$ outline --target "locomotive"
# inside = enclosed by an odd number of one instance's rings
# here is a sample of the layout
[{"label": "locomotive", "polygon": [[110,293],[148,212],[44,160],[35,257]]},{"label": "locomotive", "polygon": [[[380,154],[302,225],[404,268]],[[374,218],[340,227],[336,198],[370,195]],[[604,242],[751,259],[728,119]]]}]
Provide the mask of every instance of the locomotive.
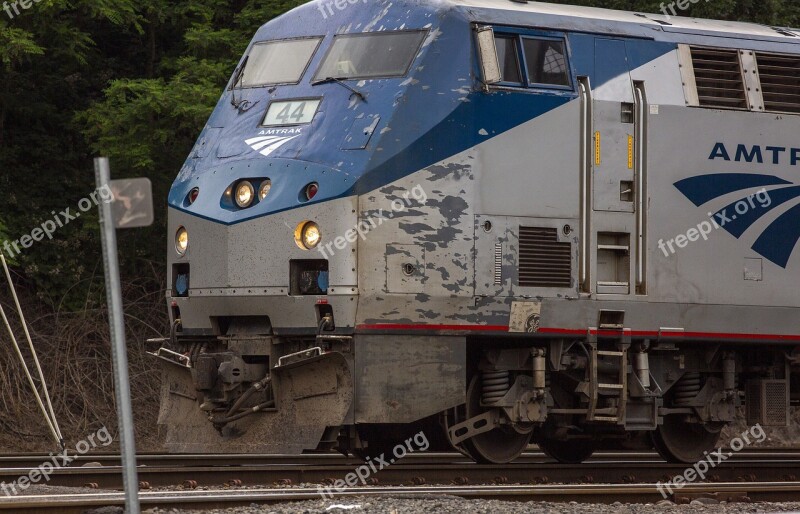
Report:
[{"label": "locomotive", "polygon": [[742,414],[751,425],[786,426],[799,397],[795,375],[800,337],[797,291],[800,286],[800,187],[796,183],[800,158],[800,32],[786,28],[510,0],[376,0],[334,3],[314,0],[271,21],[258,30],[169,193],[168,306],[173,330],[153,353],[164,370],[160,417],[169,451],[291,453],[327,451],[373,456],[422,430],[434,449],[453,448],[481,463],[509,463],[533,443],[559,462],[580,463],[597,450],[642,441],[669,461],[694,462],[717,445],[722,428]]}]

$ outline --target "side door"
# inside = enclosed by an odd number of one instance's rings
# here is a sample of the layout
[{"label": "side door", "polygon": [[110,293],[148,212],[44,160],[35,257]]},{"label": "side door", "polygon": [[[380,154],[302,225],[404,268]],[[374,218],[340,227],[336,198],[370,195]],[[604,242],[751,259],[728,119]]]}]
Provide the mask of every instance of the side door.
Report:
[{"label": "side door", "polygon": [[600,211],[634,213],[634,126],[635,120],[634,93],[629,71],[625,42],[620,40],[600,38],[595,38],[595,69],[592,112],[594,127],[592,161],[594,179],[593,202],[594,210]]},{"label": "side door", "polygon": [[587,245],[592,259],[590,278],[583,284],[586,290],[602,294],[615,294],[619,295],[644,294],[644,209],[644,169],[643,149],[645,145],[644,84],[634,83],[631,79],[625,40],[596,37],[594,43],[594,72],[591,83],[584,88],[587,105],[591,108],[589,133],[585,137],[590,183],[587,209],[590,229],[588,234],[593,244]]}]

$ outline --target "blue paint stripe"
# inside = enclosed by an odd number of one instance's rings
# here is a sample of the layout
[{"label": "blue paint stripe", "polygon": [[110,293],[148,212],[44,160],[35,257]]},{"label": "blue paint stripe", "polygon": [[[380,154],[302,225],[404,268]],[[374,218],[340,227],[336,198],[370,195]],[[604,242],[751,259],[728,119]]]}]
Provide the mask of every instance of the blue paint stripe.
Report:
[{"label": "blue paint stripe", "polygon": [[718,174],[708,174],[696,176],[681,180],[674,184],[685,196],[698,207],[714,199],[729,193],[747,189],[775,185],[788,185],[792,183],[772,175],[729,173],[722,173]]},{"label": "blue paint stripe", "polygon": [[774,221],[755,242],[751,248],[775,264],[785,269],[790,257],[800,237],[800,205],[796,205]]},{"label": "blue paint stripe", "polygon": [[[744,202],[748,206],[748,210],[743,214],[736,213],[736,219],[732,219],[724,224],[723,228],[738,239],[757,221],[777,207],[787,202],[800,197],[800,186],[793,186],[767,192],[772,203],[767,207],[762,207],[754,200],[755,208],[751,207],[747,197],[741,199],[728,205],[724,208],[717,211],[717,215],[726,212],[726,216],[730,218],[730,213],[736,212],[735,206],[740,202]],[[724,217],[718,217],[715,219],[724,219]]]}]

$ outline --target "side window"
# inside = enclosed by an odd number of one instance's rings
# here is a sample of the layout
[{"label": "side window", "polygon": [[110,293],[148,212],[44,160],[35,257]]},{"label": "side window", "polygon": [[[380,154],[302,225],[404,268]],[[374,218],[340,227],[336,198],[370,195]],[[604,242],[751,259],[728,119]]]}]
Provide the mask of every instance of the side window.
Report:
[{"label": "side window", "polygon": [[497,36],[496,40],[497,54],[502,76],[502,82],[522,85],[522,78],[519,63],[519,54],[517,46],[517,41],[516,37]]},{"label": "side window", "polygon": [[559,40],[523,38],[523,43],[528,79],[531,85],[539,84],[571,87],[571,81],[564,42]]}]

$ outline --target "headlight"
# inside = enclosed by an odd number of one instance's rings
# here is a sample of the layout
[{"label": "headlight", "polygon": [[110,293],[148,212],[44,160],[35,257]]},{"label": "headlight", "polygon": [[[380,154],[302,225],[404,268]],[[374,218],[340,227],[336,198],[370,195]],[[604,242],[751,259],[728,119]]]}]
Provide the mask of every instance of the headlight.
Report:
[{"label": "headlight", "polygon": [[266,179],[265,181],[261,183],[261,185],[259,189],[259,201],[263,201],[268,195],[271,189],[271,181],[270,179]]},{"label": "headlight", "polygon": [[245,208],[249,207],[252,203],[254,198],[255,191],[252,184],[248,181],[242,181],[236,186],[235,197],[236,204],[241,208]]},{"label": "headlight", "polygon": [[311,249],[317,246],[321,240],[321,234],[319,228],[317,224],[313,222],[309,222],[304,226],[302,237],[303,243],[306,248]]},{"label": "headlight", "polygon": [[296,242],[301,249],[309,250],[314,248],[321,242],[321,233],[318,225],[314,222],[309,221],[300,224],[295,232],[295,236]]},{"label": "headlight", "polygon": [[188,248],[188,231],[184,227],[180,227],[177,232],[175,238],[175,247],[178,254],[182,256],[185,254]]}]

